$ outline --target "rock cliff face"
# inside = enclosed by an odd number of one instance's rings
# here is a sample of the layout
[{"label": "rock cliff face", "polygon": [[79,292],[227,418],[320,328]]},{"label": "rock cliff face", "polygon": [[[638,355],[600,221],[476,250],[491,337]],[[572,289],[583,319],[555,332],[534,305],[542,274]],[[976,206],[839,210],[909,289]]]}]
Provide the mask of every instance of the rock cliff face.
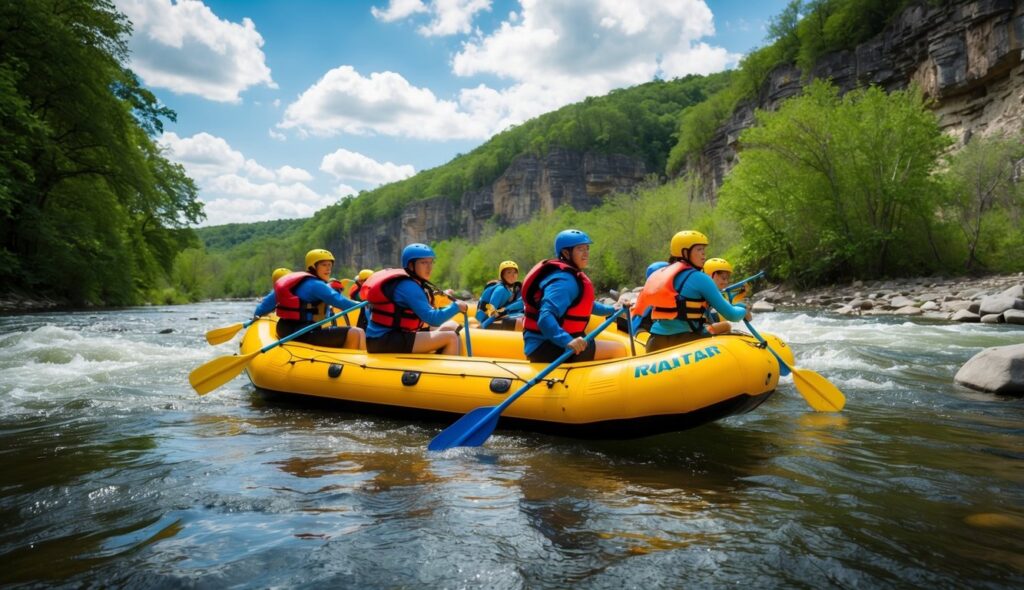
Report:
[{"label": "rock cliff face", "polygon": [[[975,134],[985,136],[1024,129],[1024,66],[1021,59],[1024,42],[1024,9],[1020,0],[978,0],[935,6],[924,2],[907,8],[883,33],[851,50],[833,53],[823,57],[809,74],[810,79],[830,79],[844,92],[873,83],[889,91],[903,89],[915,81],[936,103],[935,110],[944,129],[958,139],[961,147]],[[692,166],[700,177],[703,195],[713,200],[726,174],[736,162],[739,134],[753,124],[755,109],[775,110],[782,101],[799,93],[804,81],[803,73],[792,64],[776,68],[765,82],[758,97],[737,107],[732,116],[718,131]]]},{"label": "rock cliff face", "polygon": [[328,247],[349,266],[379,268],[398,265],[402,247],[411,242],[431,242],[459,236],[472,240],[479,239],[488,220],[503,226],[513,226],[528,220],[539,212],[549,212],[567,203],[578,210],[587,210],[600,203],[603,197],[616,192],[627,192],[642,181],[648,172],[643,162],[626,156],[576,152],[557,148],[540,157],[529,155],[516,159],[500,177],[489,186],[457,196],[440,196],[410,204],[398,215],[344,236],[338,236]]}]

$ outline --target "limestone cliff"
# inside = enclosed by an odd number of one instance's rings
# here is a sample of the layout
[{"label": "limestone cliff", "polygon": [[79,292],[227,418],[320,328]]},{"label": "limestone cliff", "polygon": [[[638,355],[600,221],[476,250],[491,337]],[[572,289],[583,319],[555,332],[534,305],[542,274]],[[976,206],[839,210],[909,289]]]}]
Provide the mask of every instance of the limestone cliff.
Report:
[{"label": "limestone cliff", "polygon": [[[934,100],[941,127],[957,138],[960,147],[974,134],[989,135],[1024,129],[1024,66],[1021,59],[1024,42],[1024,11],[1021,0],[978,0],[935,5],[924,2],[908,7],[879,35],[853,49],[823,56],[809,74],[810,79],[831,79],[843,92],[873,83],[889,91],[903,89],[914,81]],[[704,195],[713,200],[726,174],[736,162],[739,134],[754,123],[754,109],[774,110],[782,101],[799,93],[805,80],[803,73],[792,64],[777,67],[769,76],[756,99],[741,103],[727,122],[721,126],[691,167],[698,173]]]},{"label": "limestone cliff", "polygon": [[501,176],[488,186],[456,196],[445,195],[410,203],[400,214],[334,239],[327,247],[340,256],[343,263],[349,266],[378,268],[398,265],[402,246],[412,242],[430,242],[463,236],[471,241],[479,238],[487,222],[492,221],[502,226],[513,226],[528,220],[540,212],[548,212],[567,204],[578,210],[587,210],[598,204],[604,196],[617,192],[627,192],[643,180],[648,172],[642,160],[626,156],[576,152],[553,147],[545,156],[525,155],[517,158]]}]

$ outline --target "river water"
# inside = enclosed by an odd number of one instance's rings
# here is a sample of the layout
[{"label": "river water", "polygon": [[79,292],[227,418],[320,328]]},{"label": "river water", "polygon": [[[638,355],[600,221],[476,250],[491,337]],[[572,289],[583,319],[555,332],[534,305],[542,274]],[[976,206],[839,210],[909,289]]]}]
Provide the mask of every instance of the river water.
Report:
[{"label": "river water", "polygon": [[199,305],[0,317],[0,584],[17,586],[132,587],[586,588],[833,587],[1024,588],[1024,400],[972,392],[951,383],[956,370],[981,348],[1023,342],[1023,329],[899,319],[841,319],[820,314],[778,313],[757,316],[755,326],[787,338],[801,367],[819,371],[847,394],[847,408],[839,415],[812,413],[787,377],[774,397],[753,412],[689,431],[626,442],[584,441],[498,430],[483,447],[431,453],[424,448],[444,424],[405,422],[265,399],[243,376],[202,398],[187,384],[188,371],[238,345],[207,346],[203,336],[209,329],[245,319],[250,303],[208,303]]}]

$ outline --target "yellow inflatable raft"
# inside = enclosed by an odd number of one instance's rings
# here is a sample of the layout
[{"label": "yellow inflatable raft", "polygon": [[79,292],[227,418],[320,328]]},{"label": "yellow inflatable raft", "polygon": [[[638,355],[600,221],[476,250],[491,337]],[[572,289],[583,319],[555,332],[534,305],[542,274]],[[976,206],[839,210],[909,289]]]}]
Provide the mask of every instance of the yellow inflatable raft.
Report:
[{"label": "yellow inflatable raft", "polygon": [[[504,410],[498,427],[530,430],[584,438],[629,438],[683,430],[727,416],[751,411],[771,396],[779,380],[779,361],[751,335],[720,335],[646,355],[639,345],[638,356],[562,365]],[[474,357],[427,354],[369,354],[364,351],[319,347],[292,341],[255,356],[246,368],[250,379],[261,390],[338,400],[346,409],[451,422],[477,407],[496,405],[548,366],[527,362],[522,353],[522,333],[477,329],[470,332]],[[251,353],[277,340],[274,316],[253,322],[241,342],[241,354]],[[791,350],[779,338],[764,334],[770,345],[791,364]],[[628,342],[628,337],[611,326],[597,338]]]}]

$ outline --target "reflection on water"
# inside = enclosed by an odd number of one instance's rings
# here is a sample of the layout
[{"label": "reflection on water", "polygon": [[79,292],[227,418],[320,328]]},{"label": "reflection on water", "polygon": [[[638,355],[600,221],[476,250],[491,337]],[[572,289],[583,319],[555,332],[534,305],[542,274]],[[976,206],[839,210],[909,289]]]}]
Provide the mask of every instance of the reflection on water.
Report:
[{"label": "reflection on water", "polygon": [[787,378],[774,396],[754,412],[689,431],[633,441],[583,441],[519,432],[496,432],[484,447],[428,454],[424,447],[443,425],[371,417],[262,397],[241,377],[206,397],[197,397],[187,388],[187,371],[214,357],[236,351],[236,342],[209,348],[202,339],[206,330],[243,320],[251,304],[221,303],[197,306],[0,317],[0,584],[88,586],[284,586],[553,588],[714,587],[739,584],[770,587],[1023,587],[1024,574],[1024,400],[984,395],[951,385],[952,375],[978,348],[1022,341],[1020,329],[783,314],[759,315],[759,329],[780,334],[792,344],[798,365],[821,372],[846,393],[849,402],[842,415],[812,413]]}]

